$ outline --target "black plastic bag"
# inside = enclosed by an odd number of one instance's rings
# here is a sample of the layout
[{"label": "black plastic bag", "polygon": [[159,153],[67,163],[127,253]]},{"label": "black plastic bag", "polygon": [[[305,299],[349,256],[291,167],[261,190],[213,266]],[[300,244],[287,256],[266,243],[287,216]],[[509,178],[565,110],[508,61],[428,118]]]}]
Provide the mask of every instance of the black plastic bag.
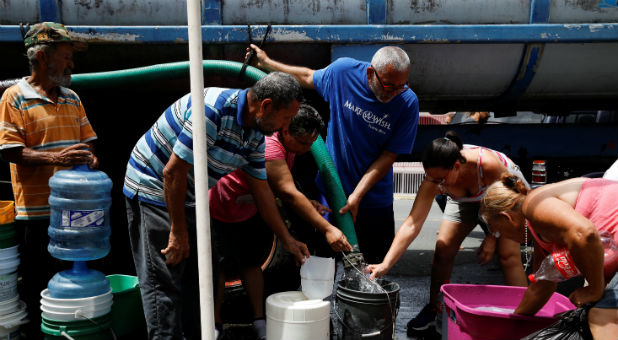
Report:
[{"label": "black plastic bag", "polygon": [[560,314],[560,319],[551,325],[527,336],[520,340],[593,340],[588,323],[588,312],[592,305],[588,304],[581,307]]}]

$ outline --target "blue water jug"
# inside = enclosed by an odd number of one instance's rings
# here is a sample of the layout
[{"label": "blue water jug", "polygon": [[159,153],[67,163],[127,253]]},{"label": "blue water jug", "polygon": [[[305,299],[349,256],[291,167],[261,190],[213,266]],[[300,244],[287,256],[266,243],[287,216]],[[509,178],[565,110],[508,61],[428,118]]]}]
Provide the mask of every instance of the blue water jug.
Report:
[{"label": "blue water jug", "polygon": [[110,225],[111,188],[113,183],[104,172],[89,169],[88,165],[78,165],[69,170],[62,170],[55,173],[49,180],[50,192],[49,200],[50,208],[50,225],[48,229],[50,240],[48,247],[49,253],[56,258],[69,261],[86,261],[98,259],[108,255],[110,248],[109,237],[111,232]]},{"label": "blue water jug", "polygon": [[66,299],[83,298],[97,296],[111,292],[110,282],[104,274],[98,271],[87,268],[85,262],[80,261],[76,261],[71,269],[56,273],[48,283],[48,288],[49,296],[53,298]]}]

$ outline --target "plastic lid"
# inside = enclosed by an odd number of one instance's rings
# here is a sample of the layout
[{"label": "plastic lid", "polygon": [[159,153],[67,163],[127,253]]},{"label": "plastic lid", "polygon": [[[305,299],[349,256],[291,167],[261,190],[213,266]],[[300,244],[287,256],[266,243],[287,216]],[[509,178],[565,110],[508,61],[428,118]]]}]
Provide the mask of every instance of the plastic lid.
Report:
[{"label": "plastic lid", "polygon": [[330,317],[330,302],[321,300],[309,300],[302,292],[296,291],[291,291],[272,294],[266,300],[266,315],[268,319],[272,319],[278,321],[291,322],[289,321],[300,322],[313,322],[323,320]]},{"label": "plastic lid", "polygon": [[530,274],[528,277],[529,281],[533,283],[536,283],[537,282],[536,277],[534,274]]}]

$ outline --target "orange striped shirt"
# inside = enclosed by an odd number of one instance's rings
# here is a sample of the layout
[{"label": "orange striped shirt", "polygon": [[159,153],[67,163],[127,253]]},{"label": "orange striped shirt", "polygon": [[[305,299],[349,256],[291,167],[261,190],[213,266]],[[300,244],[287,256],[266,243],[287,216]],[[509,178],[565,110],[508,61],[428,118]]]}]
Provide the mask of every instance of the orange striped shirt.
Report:
[{"label": "orange striped shirt", "polygon": [[[56,103],[40,94],[23,78],[16,84],[5,91],[0,102],[0,150],[17,147],[28,147],[38,151],[44,151],[55,152],[74,144],[88,142],[97,138],[89,122],[80,99],[73,91],[67,88],[60,87],[58,99]],[[45,165],[39,166],[27,166],[10,163],[10,169],[17,214],[16,219],[32,219],[49,217],[49,206],[48,202],[49,192],[48,180],[56,171],[67,168],[58,166]]]}]

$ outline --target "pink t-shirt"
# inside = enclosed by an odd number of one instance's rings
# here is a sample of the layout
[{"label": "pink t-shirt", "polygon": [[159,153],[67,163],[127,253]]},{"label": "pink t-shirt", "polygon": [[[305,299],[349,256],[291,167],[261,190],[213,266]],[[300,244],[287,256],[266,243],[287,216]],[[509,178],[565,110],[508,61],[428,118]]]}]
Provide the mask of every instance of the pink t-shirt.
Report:
[{"label": "pink t-shirt", "polygon": [[[216,185],[209,190],[209,197],[210,213],[212,217],[220,221],[228,223],[236,223],[244,221],[250,218],[257,213],[257,208],[255,204],[246,179],[247,174],[240,169],[237,170],[225,176],[218,181]],[[271,136],[265,136],[265,161],[276,160],[281,159],[285,160],[290,170],[293,166],[295,153],[288,153],[280,141],[278,131]]]}]

